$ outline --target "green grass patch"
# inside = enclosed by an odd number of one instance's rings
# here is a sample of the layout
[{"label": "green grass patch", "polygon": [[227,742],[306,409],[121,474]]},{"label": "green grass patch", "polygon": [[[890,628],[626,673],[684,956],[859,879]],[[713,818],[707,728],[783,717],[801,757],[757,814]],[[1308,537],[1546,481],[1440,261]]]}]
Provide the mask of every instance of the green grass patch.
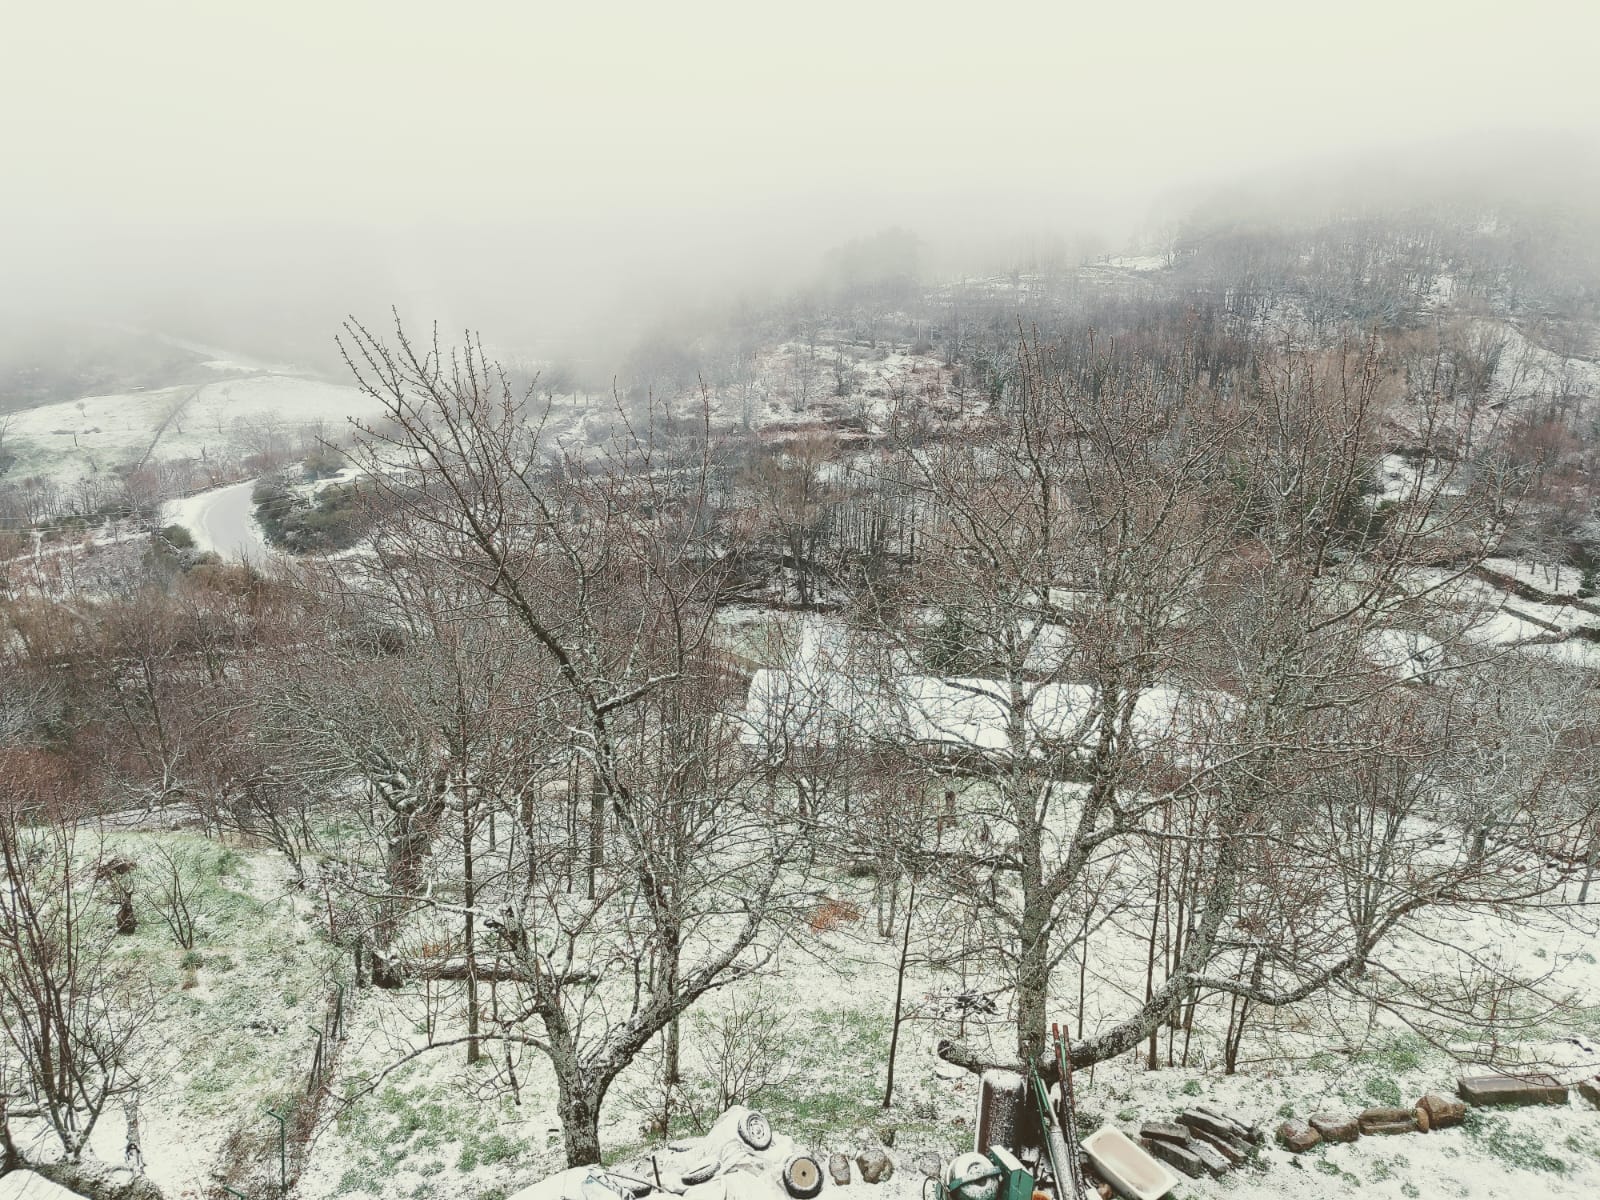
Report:
[{"label": "green grass patch", "polygon": [[1388,1076],[1374,1075],[1366,1078],[1362,1085],[1362,1095],[1377,1105],[1389,1107],[1400,1107],[1403,1102],[1402,1093],[1397,1082]]},{"label": "green grass patch", "polygon": [[1469,1107],[1463,1127],[1469,1136],[1483,1149],[1506,1164],[1526,1170],[1565,1175],[1571,1168],[1567,1160],[1549,1152],[1542,1140],[1531,1132],[1513,1128],[1507,1117]]}]

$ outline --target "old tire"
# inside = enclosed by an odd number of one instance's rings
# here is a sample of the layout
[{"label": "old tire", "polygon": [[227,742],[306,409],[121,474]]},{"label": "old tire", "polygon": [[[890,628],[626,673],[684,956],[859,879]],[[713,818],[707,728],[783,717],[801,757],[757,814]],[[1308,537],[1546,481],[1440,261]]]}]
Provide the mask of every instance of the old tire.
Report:
[{"label": "old tire", "polygon": [[823,1173],[821,1163],[810,1154],[796,1154],[786,1162],[782,1170],[782,1180],[787,1193],[798,1200],[811,1200],[819,1194],[823,1186]]},{"label": "old tire", "polygon": [[740,1138],[752,1149],[763,1152],[771,1145],[772,1131],[767,1118],[759,1111],[751,1110],[740,1119],[737,1128]]},{"label": "old tire", "polygon": [[682,1173],[680,1179],[683,1186],[687,1187],[694,1186],[707,1181],[715,1175],[720,1165],[717,1159],[713,1159],[697,1165]]}]

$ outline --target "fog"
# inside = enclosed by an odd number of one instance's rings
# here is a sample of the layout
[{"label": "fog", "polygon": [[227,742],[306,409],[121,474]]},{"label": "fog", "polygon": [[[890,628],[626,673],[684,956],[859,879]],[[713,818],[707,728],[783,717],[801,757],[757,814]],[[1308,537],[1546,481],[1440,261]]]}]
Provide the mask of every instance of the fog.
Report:
[{"label": "fog", "polygon": [[0,264],[8,323],[43,316],[129,322],[309,362],[326,356],[340,315],[380,316],[390,304],[526,353],[548,354],[686,305],[770,293],[809,279],[829,246],[892,225],[918,234],[931,271],[984,270],[1054,238],[1115,249],[1205,203],[1215,210],[1368,195],[1390,202],[1472,188],[1569,201],[1594,193],[1600,150],[1600,100],[1591,55],[1600,20],[1589,5],[1541,0],[1516,5],[1449,2],[894,5],[315,3],[99,2],[17,7],[7,15],[0,109],[6,187],[0,193]]}]

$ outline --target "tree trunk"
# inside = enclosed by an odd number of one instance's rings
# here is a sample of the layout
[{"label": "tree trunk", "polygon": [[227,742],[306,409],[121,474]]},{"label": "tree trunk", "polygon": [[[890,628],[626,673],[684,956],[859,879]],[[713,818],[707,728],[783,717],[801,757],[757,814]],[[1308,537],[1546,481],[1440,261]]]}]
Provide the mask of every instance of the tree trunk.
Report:
[{"label": "tree trunk", "polygon": [[560,1082],[558,1100],[558,1115],[562,1125],[568,1167],[596,1164],[601,1163],[600,1144],[598,1130],[599,1106],[582,1089]]},{"label": "tree trunk", "polygon": [[885,1090],[881,1108],[887,1109],[891,1106],[894,1083],[895,1065],[899,1034],[902,1018],[903,987],[906,974],[915,908],[916,880],[914,875],[911,880],[907,904],[904,934],[898,964],[890,1043],[888,1052],[887,1075]]},{"label": "tree trunk", "polygon": [[664,1083],[669,1086],[681,1083],[681,1039],[680,1018],[674,1017],[667,1027],[665,1045]]},{"label": "tree trunk", "polygon": [[597,775],[591,786],[589,825],[589,840],[587,870],[587,897],[592,900],[596,897],[597,873],[604,863],[605,808],[606,795]]},{"label": "tree trunk", "polygon": [[476,967],[475,941],[476,937],[475,920],[476,891],[474,878],[473,817],[465,787],[463,789],[463,871],[465,916],[464,941],[465,959],[467,966],[467,1030],[469,1037],[466,1053],[466,1063],[470,1066],[478,1062],[482,1054],[479,1038],[480,1026],[478,978]]},{"label": "tree trunk", "polygon": [[56,1161],[45,1163],[24,1162],[24,1166],[57,1184],[92,1200],[164,1200],[162,1191],[145,1176],[117,1168],[87,1155],[81,1162]]},{"label": "tree trunk", "polygon": [[1018,961],[1017,992],[1016,1041],[1019,1060],[1028,1061],[1042,1051],[1047,1018],[1049,975],[1049,942],[1045,934],[1047,915],[1039,911],[1037,905],[1029,905],[1024,908],[1020,929],[1020,952]]}]

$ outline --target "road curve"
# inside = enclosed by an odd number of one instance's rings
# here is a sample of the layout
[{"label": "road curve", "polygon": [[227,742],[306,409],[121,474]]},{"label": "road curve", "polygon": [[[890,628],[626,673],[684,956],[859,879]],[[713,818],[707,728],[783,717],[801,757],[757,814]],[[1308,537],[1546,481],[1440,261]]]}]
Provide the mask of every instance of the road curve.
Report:
[{"label": "road curve", "polygon": [[214,552],[227,561],[261,564],[268,558],[271,551],[254,516],[252,496],[255,481],[251,480],[205,492],[174,502],[168,506],[164,520],[182,525],[193,535],[197,549]]}]

